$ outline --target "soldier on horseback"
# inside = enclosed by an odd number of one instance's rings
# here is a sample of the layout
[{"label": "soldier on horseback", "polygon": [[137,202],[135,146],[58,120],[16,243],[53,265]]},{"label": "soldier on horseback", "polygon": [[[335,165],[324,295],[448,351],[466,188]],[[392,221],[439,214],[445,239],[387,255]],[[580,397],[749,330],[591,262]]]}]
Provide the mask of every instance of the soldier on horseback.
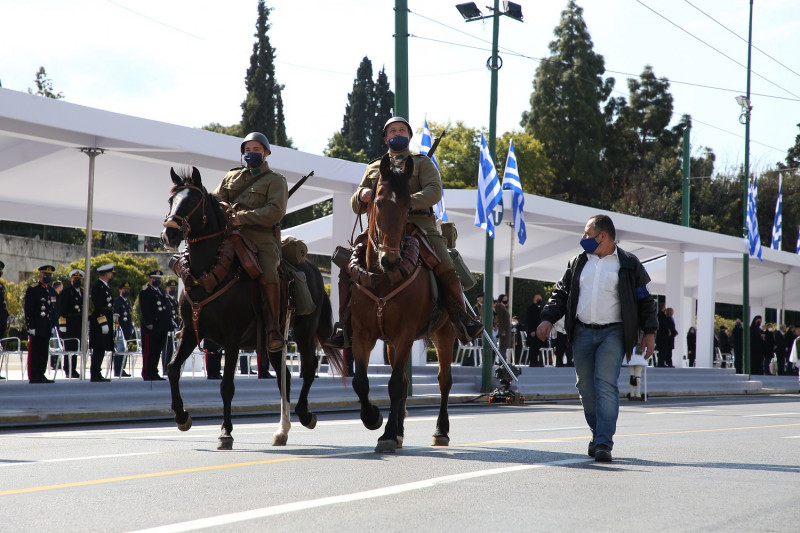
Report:
[{"label": "soldier on horseback", "polygon": [[[408,147],[413,133],[410,125],[403,117],[391,117],[385,124],[383,133],[393,165],[401,169],[409,157],[414,157],[414,171],[410,181],[411,199],[411,210],[408,219],[426,232],[431,246],[442,263],[434,272],[443,289],[446,305],[458,338],[465,344],[479,336],[483,330],[483,325],[466,312],[460,280],[446,246],[446,242],[436,225],[432,207],[442,198],[442,185],[439,173],[432,161],[426,155],[412,155]],[[341,269],[339,279],[339,313],[340,321],[334,334],[325,343],[330,347],[343,348],[349,346],[351,333],[350,320],[350,298],[352,283],[349,275]],[[360,185],[351,198],[351,207],[357,215],[365,212],[374,195],[375,183],[380,178],[380,157],[368,164]]]},{"label": "soldier on horseback", "polygon": [[280,221],[286,213],[288,197],[288,187],[284,176],[271,170],[265,159],[271,154],[269,141],[263,133],[253,132],[245,137],[239,149],[245,166],[235,168],[228,172],[213,194],[221,201],[229,203],[234,214],[234,223],[242,226],[242,233],[258,248],[258,260],[263,273],[259,281],[267,304],[265,316],[269,338],[268,345],[270,351],[279,351],[283,346],[283,337],[279,331],[280,309],[280,281],[278,272],[281,256]]}]

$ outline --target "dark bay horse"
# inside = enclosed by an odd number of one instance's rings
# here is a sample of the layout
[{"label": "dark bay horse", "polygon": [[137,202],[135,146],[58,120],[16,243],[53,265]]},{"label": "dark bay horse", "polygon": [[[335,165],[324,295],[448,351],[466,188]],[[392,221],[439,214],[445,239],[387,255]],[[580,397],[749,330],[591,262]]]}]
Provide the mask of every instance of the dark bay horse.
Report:
[{"label": "dark bay horse", "polygon": [[[256,347],[255,321],[261,310],[259,291],[253,291],[254,281],[242,270],[237,259],[228,272],[211,294],[202,286],[185,287],[180,299],[180,308],[183,326],[177,349],[167,367],[172,399],[172,407],[179,430],[186,431],[192,426],[191,417],[184,407],[179,388],[182,366],[198,344],[198,339],[209,338],[224,347],[225,359],[220,390],[223,402],[223,419],[218,449],[232,449],[231,401],[234,395],[234,379],[240,347]],[[217,261],[217,253],[226,234],[226,216],[218,200],[204,189],[199,171],[194,167],[190,176],[178,175],[171,169],[171,177],[174,185],[171,191],[169,215],[165,219],[162,240],[169,249],[175,249],[186,239],[191,276],[197,279],[211,271]],[[329,336],[332,329],[331,305],[319,270],[307,260],[296,268],[305,273],[316,310],[311,314],[294,317],[293,325],[294,338],[301,357],[301,375],[303,383],[295,411],[304,426],[311,429],[316,425],[316,415],[308,410],[308,394],[315,377],[318,364],[316,345]],[[282,392],[281,426],[273,436],[273,445],[285,445],[290,427],[288,411],[289,401],[289,373],[283,365],[287,389]],[[341,375],[344,370],[340,351],[323,346],[328,362]],[[269,361],[278,374],[277,384],[281,389],[282,352],[269,352]],[[186,294],[187,290],[192,301],[198,303],[208,300],[199,313],[197,335],[193,326],[193,308]]]},{"label": "dark bay horse", "polygon": [[429,337],[435,346],[439,364],[438,378],[441,395],[439,413],[433,438],[433,446],[447,446],[449,442],[448,398],[452,384],[451,369],[455,332],[449,321],[447,312],[433,301],[431,294],[432,276],[418,258],[412,273],[399,274],[404,252],[410,245],[405,234],[407,220],[411,203],[409,181],[413,172],[413,159],[409,157],[402,172],[394,168],[388,155],[380,163],[380,178],[377,182],[374,198],[368,209],[368,239],[366,244],[365,267],[377,283],[371,288],[355,283],[351,298],[352,320],[352,348],[355,365],[355,375],[352,383],[361,403],[360,417],[366,428],[373,430],[380,428],[383,420],[378,407],[370,402],[367,369],[371,351],[380,337],[386,342],[392,371],[388,386],[391,405],[383,435],[378,440],[376,452],[392,452],[402,447],[408,383],[406,368],[415,339]]}]

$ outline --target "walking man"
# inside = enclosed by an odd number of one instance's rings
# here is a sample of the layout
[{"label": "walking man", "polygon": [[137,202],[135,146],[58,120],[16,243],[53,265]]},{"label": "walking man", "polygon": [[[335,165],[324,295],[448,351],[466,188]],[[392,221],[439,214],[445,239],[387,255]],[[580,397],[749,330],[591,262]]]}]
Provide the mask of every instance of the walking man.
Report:
[{"label": "walking man", "polygon": [[[587,453],[599,462],[612,462],[613,438],[619,411],[619,392],[617,384],[623,356],[629,357],[637,343],[646,359],[653,355],[655,343],[655,333],[658,327],[656,302],[647,289],[650,278],[638,258],[616,246],[615,226],[607,215],[595,215],[588,220],[580,243],[584,251],[571,259],[562,278],[557,284],[541,314],[542,320],[537,329],[537,335],[540,340],[546,339],[556,321],[564,315],[566,332],[572,345],[578,388],[586,420],[592,433]],[[645,334],[638,343],[640,330]]]}]

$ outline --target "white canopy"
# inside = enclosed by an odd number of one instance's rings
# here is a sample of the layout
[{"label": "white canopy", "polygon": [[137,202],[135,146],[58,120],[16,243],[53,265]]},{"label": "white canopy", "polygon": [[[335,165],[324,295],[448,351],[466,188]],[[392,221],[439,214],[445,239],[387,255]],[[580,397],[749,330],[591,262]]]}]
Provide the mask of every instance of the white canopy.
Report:
[{"label": "white canopy", "polygon": [[[157,236],[168,207],[169,167],[198,167],[209,189],[216,187],[224,172],[238,164],[240,139],[215,133],[118,114],[0,88],[0,216],[4,219],[67,227],[86,227],[89,158],[79,150],[86,147],[103,149],[104,153],[96,158],[93,227],[100,230]],[[710,283],[714,301],[741,304],[743,239],[609,212],[616,224],[621,247],[636,254],[645,264],[652,277],[651,292],[700,299]],[[333,197],[335,214],[292,229],[291,233],[306,240],[312,253],[329,255],[335,246],[347,242],[354,219],[347,200],[363,175],[364,165],[296,151],[275,146],[269,159],[270,166],[287,177],[290,186],[313,169],[316,174],[290,199],[290,212]],[[514,276],[549,281],[560,279],[569,258],[579,251],[578,242],[586,220],[599,210],[526,194],[525,201],[528,241],[514,250]],[[764,262],[749,260],[751,306],[781,308],[782,272],[786,272],[785,308],[800,310],[800,257],[794,254],[764,249]],[[474,190],[446,190],[445,201],[450,219],[456,223],[459,236],[458,248],[472,271],[484,271],[485,233],[473,225],[476,201]],[[510,271],[510,227],[500,226],[494,246],[495,284]],[[680,275],[668,274],[667,257],[681,258]],[[703,277],[710,264],[713,278]],[[509,206],[504,218],[511,219]],[[683,288],[673,286],[676,279]],[[504,205],[512,205],[508,196]]]}]

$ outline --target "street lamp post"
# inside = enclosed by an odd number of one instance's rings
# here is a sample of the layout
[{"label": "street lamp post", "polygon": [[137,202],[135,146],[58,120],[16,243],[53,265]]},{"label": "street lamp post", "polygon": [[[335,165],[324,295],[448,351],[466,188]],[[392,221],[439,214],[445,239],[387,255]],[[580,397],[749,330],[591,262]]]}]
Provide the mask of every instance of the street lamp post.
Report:
[{"label": "street lamp post", "polygon": [[[502,64],[498,54],[499,20],[500,16],[504,15],[522,22],[521,6],[513,2],[503,1],[503,11],[500,11],[499,0],[494,0],[494,4],[490,15],[483,16],[477,5],[473,2],[459,4],[455,6],[467,22],[492,18],[493,22],[492,56],[486,63],[491,72],[490,112],[488,146],[492,161],[496,161],[495,155],[496,145],[496,128],[498,71]],[[486,331],[491,333],[493,321],[492,307],[493,297],[492,285],[493,277],[493,240],[487,233],[485,241],[484,292],[483,321]],[[481,390],[487,392],[491,390],[491,375],[493,356],[493,352],[488,343],[484,343],[482,362],[482,381]]]}]

